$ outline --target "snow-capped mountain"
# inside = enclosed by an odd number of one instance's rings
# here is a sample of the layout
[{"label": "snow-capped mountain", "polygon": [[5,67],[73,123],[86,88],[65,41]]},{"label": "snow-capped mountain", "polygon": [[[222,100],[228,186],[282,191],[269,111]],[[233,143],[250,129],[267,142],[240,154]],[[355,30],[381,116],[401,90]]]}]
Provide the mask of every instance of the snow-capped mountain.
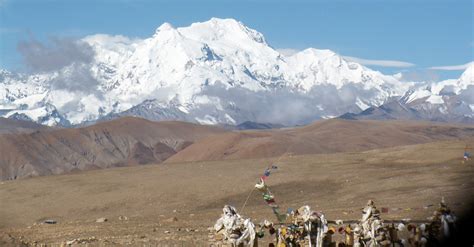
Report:
[{"label": "snow-capped mountain", "polygon": [[465,119],[466,122],[474,122],[474,62],[472,62],[458,80],[453,79],[437,82],[424,84],[410,90],[401,98],[401,102],[416,110],[424,116],[428,116],[432,120],[439,120],[448,121],[454,118]]},{"label": "snow-capped mountain", "polygon": [[450,122],[474,123],[474,62],[471,63],[459,79],[453,79],[430,83],[426,82],[416,84],[399,99],[388,102],[378,107],[372,107],[358,114],[346,114],[341,117],[345,118],[366,119],[400,119],[423,120]]},{"label": "snow-capped mountain", "polygon": [[5,71],[0,71],[0,113],[5,117],[27,119],[49,125],[62,125],[77,124],[126,115],[142,116],[153,120],[174,119],[210,124],[237,124],[248,121],[290,125],[307,123],[316,119],[333,117],[348,112],[356,113],[373,106],[379,106],[393,98],[403,96],[414,84],[400,81],[396,78],[348,61],[332,51],[309,48],[290,56],[283,55],[268,44],[262,34],[233,19],[220,19],[214,18],[208,21],[194,24],[187,27],[175,28],[168,23],[162,24],[149,39],[132,39],[122,36],[96,35],[88,36],[78,41],[78,49],[90,49],[92,55],[90,62],[74,61],[53,71],[43,71],[27,75],[18,75]]}]

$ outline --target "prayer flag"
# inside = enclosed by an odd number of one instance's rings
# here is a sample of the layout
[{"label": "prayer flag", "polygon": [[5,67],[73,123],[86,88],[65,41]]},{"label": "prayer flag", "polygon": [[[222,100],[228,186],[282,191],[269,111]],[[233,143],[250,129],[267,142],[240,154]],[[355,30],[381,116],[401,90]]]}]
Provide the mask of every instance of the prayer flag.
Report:
[{"label": "prayer flag", "polygon": [[272,165],[271,167],[265,169],[264,174],[263,172],[263,176],[259,177],[263,180],[266,180],[271,174],[271,172],[272,168],[274,170],[278,168],[276,165]]},{"label": "prayer flag", "polygon": [[269,169],[266,169],[264,172],[264,176],[268,177],[270,174],[271,173]]}]

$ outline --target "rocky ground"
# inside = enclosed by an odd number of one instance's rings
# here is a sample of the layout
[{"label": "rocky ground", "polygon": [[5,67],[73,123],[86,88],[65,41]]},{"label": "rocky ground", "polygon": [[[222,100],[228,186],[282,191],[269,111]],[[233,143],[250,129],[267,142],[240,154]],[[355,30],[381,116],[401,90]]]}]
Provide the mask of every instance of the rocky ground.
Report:
[{"label": "rocky ground", "polygon": [[[223,204],[235,205],[239,210],[265,168],[279,158],[159,164],[155,165],[115,168],[12,181],[0,182],[0,246],[66,246],[114,246],[118,245],[147,246],[209,246],[209,229],[220,216]],[[437,204],[443,196],[459,216],[469,209],[469,203],[474,191],[474,162],[461,164],[462,153],[466,142],[473,146],[473,140],[461,141],[448,141],[359,152],[295,156],[287,155],[277,162],[278,168],[266,182],[283,210],[309,204],[314,210],[323,211],[329,219],[360,219],[360,210],[368,199],[373,199],[377,206],[403,209],[382,214],[383,219],[425,219],[433,213],[434,207],[422,208],[427,205]],[[274,216],[259,194],[254,190],[242,214],[257,223],[265,219],[274,220]],[[44,224],[45,220],[54,220],[56,224]]]}]

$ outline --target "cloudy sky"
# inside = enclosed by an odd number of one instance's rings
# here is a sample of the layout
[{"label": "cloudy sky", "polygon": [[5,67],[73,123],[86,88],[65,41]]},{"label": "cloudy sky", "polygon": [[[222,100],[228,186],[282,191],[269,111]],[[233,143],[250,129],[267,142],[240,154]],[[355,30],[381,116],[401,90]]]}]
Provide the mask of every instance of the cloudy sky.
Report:
[{"label": "cloudy sky", "polygon": [[234,18],[241,21],[246,25],[263,33],[270,45],[288,54],[309,47],[333,50],[351,60],[386,73],[402,72],[411,79],[422,78],[451,78],[459,76],[466,64],[474,59],[473,0],[467,0],[346,0],[306,0],[217,0],[209,1],[159,0],[158,1],[132,0],[62,0],[0,0],[0,67],[12,70],[21,70],[25,65],[21,56],[22,42],[33,39],[45,42],[53,38],[78,38],[95,33],[119,34],[131,37],[145,38],[151,36],[157,27],[164,22],[169,22],[176,26],[187,26],[193,22],[209,20],[211,17]]}]

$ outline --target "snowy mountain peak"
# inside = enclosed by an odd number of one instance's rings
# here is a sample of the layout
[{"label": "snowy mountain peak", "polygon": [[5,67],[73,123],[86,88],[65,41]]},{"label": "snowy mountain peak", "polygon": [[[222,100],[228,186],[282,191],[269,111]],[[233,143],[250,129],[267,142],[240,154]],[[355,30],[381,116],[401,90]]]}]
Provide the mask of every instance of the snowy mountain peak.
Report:
[{"label": "snowy mountain peak", "polygon": [[332,51],[327,49],[322,49],[308,48],[304,50],[299,53],[304,54],[305,54],[309,56],[313,56],[314,58],[321,59],[326,59],[337,55],[336,53]]},{"label": "snowy mountain peak", "polygon": [[460,78],[461,81],[470,82],[471,84],[474,83],[474,61],[472,62],[470,62],[467,68],[463,73]]},{"label": "snowy mountain peak", "polygon": [[187,27],[179,28],[179,31],[185,33],[189,37],[202,42],[211,42],[221,40],[225,42],[245,42],[249,40],[259,43],[266,44],[265,40],[263,35],[255,30],[251,29],[247,27],[242,23],[234,19],[228,19],[212,18],[209,20],[204,22],[200,22],[194,23]]},{"label": "snowy mountain peak", "polygon": [[161,32],[164,31],[173,30],[175,29],[170,23],[166,22],[164,23],[157,28],[155,33]]}]

